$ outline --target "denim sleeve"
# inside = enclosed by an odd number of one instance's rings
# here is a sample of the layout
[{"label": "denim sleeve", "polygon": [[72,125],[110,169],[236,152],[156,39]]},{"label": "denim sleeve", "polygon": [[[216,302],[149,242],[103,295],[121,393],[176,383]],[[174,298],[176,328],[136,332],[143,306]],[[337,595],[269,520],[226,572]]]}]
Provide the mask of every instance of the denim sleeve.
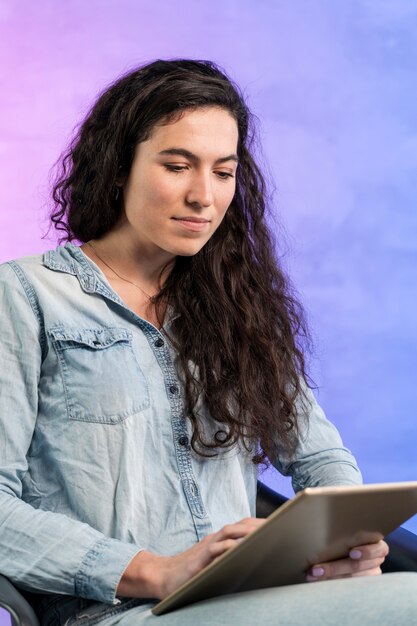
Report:
[{"label": "denim sleeve", "polygon": [[317,402],[311,390],[307,385],[303,385],[303,392],[304,398],[300,398],[297,404],[300,427],[300,435],[296,452],[291,457],[283,451],[278,454],[278,458],[273,461],[273,465],[284,475],[291,476],[293,488],[295,492],[308,487],[358,484],[362,484],[362,477],[353,454],[343,444],[340,434],[336,428],[326,417],[323,411]]},{"label": "denim sleeve", "polygon": [[38,387],[42,356],[42,325],[35,294],[13,270],[8,264],[0,265],[0,529],[0,572],[22,587],[28,589],[80,596],[111,604],[120,603],[115,595],[117,586],[123,572],[129,562],[140,550],[139,546],[108,538],[88,525],[62,514],[36,509],[22,500],[22,479],[29,470],[27,456],[36,424],[38,400]]}]

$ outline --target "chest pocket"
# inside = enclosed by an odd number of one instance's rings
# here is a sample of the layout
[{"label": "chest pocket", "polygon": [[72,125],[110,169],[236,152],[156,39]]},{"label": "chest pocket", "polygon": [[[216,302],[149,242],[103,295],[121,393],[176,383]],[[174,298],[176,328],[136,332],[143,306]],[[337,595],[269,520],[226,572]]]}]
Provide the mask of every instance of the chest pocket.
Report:
[{"label": "chest pocket", "polygon": [[131,415],[147,409],[150,403],[147,382],[132,349],[132,332],[123,328],[70,329],[60,327],[47,331],[57,355],[62,376],[68,415],[73,420],[111,424],[119,423]]}]

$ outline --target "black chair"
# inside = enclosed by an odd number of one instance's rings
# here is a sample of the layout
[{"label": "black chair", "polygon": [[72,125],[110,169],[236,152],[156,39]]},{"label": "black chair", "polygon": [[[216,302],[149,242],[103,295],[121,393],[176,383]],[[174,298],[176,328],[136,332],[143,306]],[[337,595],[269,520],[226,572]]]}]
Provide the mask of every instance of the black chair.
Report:
[{"label": "black chair", "polygon": [[[400,527],[385,538],[390,548],[390,553],[382,567],[384,572],[407,571],[417,572],[417,536],[405,529]],[[0,606],[9,611],[12,626],[39,626],[38,620],[33,609],[25,597],[4,577],[0,575]],[[262,483],[258,481],[257,508],[257,517],[266,517],[287,500],[287,498],[277,493]]]}]

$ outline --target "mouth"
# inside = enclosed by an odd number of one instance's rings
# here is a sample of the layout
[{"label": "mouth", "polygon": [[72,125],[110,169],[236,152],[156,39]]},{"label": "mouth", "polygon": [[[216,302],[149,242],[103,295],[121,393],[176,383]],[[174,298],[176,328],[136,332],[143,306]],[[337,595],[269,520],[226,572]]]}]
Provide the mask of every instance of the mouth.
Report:
[{"label": "mouth", "polygon": [[189,231],[199,232],[205,229],[210,224],[210,220],[204,218],[193,216],[186,216],[182,217],[173,217],[172,219]]},{"label": "mouth", "polygon": [[186,216],[182,217],[173,217],[172,219],[179,221],[183,221],[199,223],[208,223],[211,221],[207,219],[195,216]]}]

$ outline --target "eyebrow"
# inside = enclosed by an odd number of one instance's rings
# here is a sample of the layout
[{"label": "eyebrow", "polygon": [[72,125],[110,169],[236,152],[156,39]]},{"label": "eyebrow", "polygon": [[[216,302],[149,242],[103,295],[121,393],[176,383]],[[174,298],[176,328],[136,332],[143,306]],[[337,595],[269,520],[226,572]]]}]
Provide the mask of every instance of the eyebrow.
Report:
[{"label": "eyebrow", "polygon": [[[181,148],[170,148],[161,151],[157,154],[162,155],[179,155],[184,157],[196,163],[200,162],[200,158],[196,155],[188,150]],[[223,163],[231,160],[238,163],[238,158],[236,154],[232,154],[220,158],[215,161],[215,164]]]}]

